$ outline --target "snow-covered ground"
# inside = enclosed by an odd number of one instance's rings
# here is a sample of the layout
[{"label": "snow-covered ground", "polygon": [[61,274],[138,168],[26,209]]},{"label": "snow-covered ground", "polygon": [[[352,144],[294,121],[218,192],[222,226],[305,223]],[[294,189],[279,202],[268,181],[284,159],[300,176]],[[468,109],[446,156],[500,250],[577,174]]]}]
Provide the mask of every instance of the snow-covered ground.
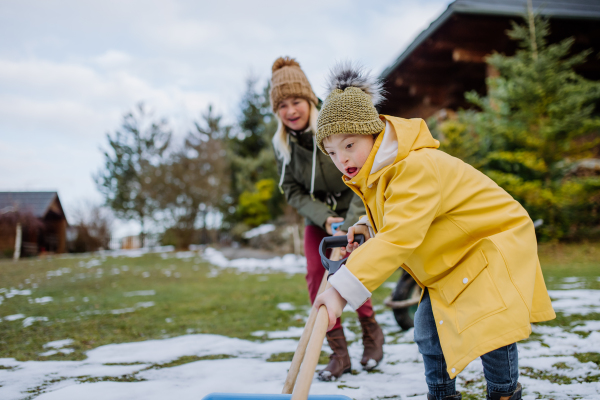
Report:
[{"label": "snow-covered ground", "polygon": [[[19,362],[12,359],[0,359],[0,399],[26,399],[29,390],[41,386],[46,391],[36,398],[40,400],[97,399],[129,399],[162,400],[175,397],[179,400],[200,399],[210,392],[280,393],[290,362],[267,362],[272,354],[294,351],[301,329],[291,328],[283,332],[266,332],[271,341],[256,342],[207,334],[197,334],[159,340],[109,345],[90,350],[85,361],[38,361]],[[572,331],[558,327],[534,326],[538,339],[519,344],[520,366],[532,368],[539,372],[573,379],[572,383],[562,385],[522,375],[520,379],[525,389],[525,399],[546,398],[562,399],[573,398],[600,399],[600,382],[586,383],[584,378],[600,374],[598,366],[592,362],[582,363],[574,357],[575,353],[599,352],[600,348],[600,321],[574,322]],[[385,358],[375,372],[369,373],[360,370],[359,360],[363,349],[359,340],[354,341],[349,348],[356,375],[346,374],[337,382],[326,383],[315,380],[310,391],[314,394],[343,394],[355,399],[424,397],[427,390],[424,380],[422,359],[414,342],[412,330],[400,333],[389,310],[380,310],[377,316],[386,334]],[[599,290],[550,291],[561,312],[579,313],[586,308],[596,308]],[[467,382],[483,382],[481,364],[477,359],[458,376],[461,387]],[[232,358],[200,360],[173,367],[159,366],[185,356],[204,356],[228,355]],[[46,344],[49,351],[69,351],[70,339],[66,339]],[[109,377],[120,377],[133,381],[123,382],[109,381]],[[360,339],[347,328],[347,336],[349,340]],[[585,338],[576,332],[590,332]],[[564,302],[568,297],[571,305]],[[265,332],[256,332],[261,337]]]},{"label": "snow-covered ground", "polygon": [[[302,329],[292,327],[280,332],[253,332],[254,337],[268,339],[258,342],[207,334],[194,334],[160,340],[107,345],[88,351],[85,361],[33,361],[21,362],[8,358],[0,359],[0,400],[33,398],[41,400],[100,399],[123,399],[142,398],[146,400],[185,399],[199,399],[212,392],[265,393],[280,393],[290,362],[272,362],[266,361],[275,354],[294,351]],[[574,398],[600,399],[599,366],[592,362],[580,362],[575,354],[600,352],[600,320],[573,321],[570,327],[534,326],[534,339],[519,344],[521,379],[525,392],[524,399],[551,398],[558,400]],[[326,383],[315,380],[310,391],[314,394],[343,394],[357,400],[390,398],[394,399],[425,398],[427,388],[424,380],[422,359],[414,342],[412,331],[400,332],[391,312],[379,306],[377,318],[386,333],[385,357],[379,367],[370,373],[361,370],[359,362],[362,351],[360,340],[350,329],[346,329],[352,364],[357,373],[344,375],[339,381]],[[222,268],[233,268],[239,271],[255,273],[282,272],[303,274],[305,266],[304,258],[290,255],[270,260],[241,259],[229,260],[216,250],[208,248],[201,255],[215,266],[210,274],[219,274]],[[576,278],[563,279],[564,285],[579,285],[550,292],[556,311],[566,315],[587,315],[600,312],[600,290],[578,289],[586,286]],[[459,387],[483,397],[483,375],[480,361],[475,360],[458,376]],[[47,354],[69,353],[73,339],[66,337],[44,345]],[[199,261],[200,253],[191,251],[179,253],[161,253],[163,258],[174,257]],[[299,309],[288,303],[277,304],[277,308],[306,318],[307,308]],[[0,289],[5,298],[16,296],[32,296],[31,290]],[[187,356],[207,358],[175,366],[163,365]],[[24,327],[32,317],[16,314],[4,317],[6,321],[23,320]],[[126,292],[126,296],[154,296],[154,290]],[[95,258],[79,264],[82,268],[94,268],[102,263]],[[42,304],[54,301],[49,296],[30,300]],[[59,276],[73,271],[59,270],[49,275]],[[151,307],[154,302],[139,302],[138,307]],[[549,382],[548,376],[564,384]],[[356,323],[347,317],[345,325]],[[140,256],[134,253],[117,255]],[[322,349],[330,351],[325,343]]]}]

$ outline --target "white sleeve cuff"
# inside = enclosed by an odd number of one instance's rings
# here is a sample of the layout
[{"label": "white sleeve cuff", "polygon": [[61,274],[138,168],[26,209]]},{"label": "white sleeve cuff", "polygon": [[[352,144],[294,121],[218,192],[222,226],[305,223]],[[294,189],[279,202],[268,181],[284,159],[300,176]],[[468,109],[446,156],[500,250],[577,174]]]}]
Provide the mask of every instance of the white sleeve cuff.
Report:
[{"label": "white sleeve cuff", "polygon": [[360,225],[366,225],[369,231],[369,235],[372,237],[376,236],[373,230],[369,218],[368,220],[368,216],[365,215],[361,217],[353,226]]},{"label": "white sleeve cuff", "polygon": [[349,304],[352,308],[357,309],[365,303],[371,296],[371,294],[363,284],[343,265],[336,273],[329,278],[329,282]]}]

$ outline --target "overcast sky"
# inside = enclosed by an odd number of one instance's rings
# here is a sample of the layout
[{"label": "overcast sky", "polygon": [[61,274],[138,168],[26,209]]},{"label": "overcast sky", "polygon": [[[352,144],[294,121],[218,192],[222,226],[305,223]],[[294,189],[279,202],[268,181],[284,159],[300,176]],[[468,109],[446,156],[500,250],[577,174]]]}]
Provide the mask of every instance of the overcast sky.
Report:
[{"label": "overcast sky", "polygon": [[265,81],[270,77],[270,67],[277,56],[288,55],[297,58],[319,96],[323,94],[324,81],[329,68],[338,60],[357,60],[378,74],[391,64],[413,39],[445,10],[450,0],[291,1],[159,0],[46,1],[2,0],[0,4],[0,178],[0,190],[57,190],[67,212],[83,201],[102,201],[91,177],[103,163],[99,148],[106,145],[105,134],[118,128],[123,114],[142,100],[158,115],[166,117],[180,138],[210,103],[232,123],[235,119],[245,80],[251,72]]}]

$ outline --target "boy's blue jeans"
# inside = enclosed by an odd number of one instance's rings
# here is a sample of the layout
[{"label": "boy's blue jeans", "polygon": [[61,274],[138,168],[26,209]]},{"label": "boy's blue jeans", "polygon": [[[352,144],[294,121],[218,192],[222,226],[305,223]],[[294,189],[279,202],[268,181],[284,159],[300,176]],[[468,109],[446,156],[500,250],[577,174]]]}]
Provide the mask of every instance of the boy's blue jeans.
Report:
[{"label": "boy's blue jeans", "polygon": [[[414,339],[424,360],[426,381],[430,394],[435,396],[436,400],[440,400],[448,396],[452,396],[456,394],[455,383],[456,379],[450,379],[446,369],[446,364],[438,336],[436,323],[433,315],[430,297],[426,288],[425,292],[414,318]],[[481,356],[488,392],[511,392],[517,389],[518,375],[518,355],[516,343],[489,352]]]}]

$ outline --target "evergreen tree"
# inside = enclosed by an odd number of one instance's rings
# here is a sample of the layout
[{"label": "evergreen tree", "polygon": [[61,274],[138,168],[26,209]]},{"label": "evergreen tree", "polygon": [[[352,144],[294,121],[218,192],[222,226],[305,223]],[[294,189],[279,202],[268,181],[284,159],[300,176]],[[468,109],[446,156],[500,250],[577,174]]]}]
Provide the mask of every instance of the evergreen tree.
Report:
[{"label": "evergreen tree", "polygon": [[[210,241],[207,229],[207,216],[218,211],[229,188],[229,177],[227,155],[225,141],[229,134],[231,127],[222,125],[222,116],[214,113],[211,104],[203,115],[200,122],[195,122],[195,130],[188,133],[183,146],[180,150],[172,153],[168,161],[161,166],[157,173],[161,178],[155,187],[156,197],[165,211],[166,223],[170,227],[167,231],[166,237],[171,237],[167,241],[180,248],[184,248],[198,240],[203,243]],[[198,239],[196,226],[200,223],[202,234]]]},{"label": "evergreen tree", "polygon": [[165,151],[169,145],[171,136],[165,119],[151,121],[152,117],[147,112],[141,102],[134,111],[128,113],[124,116],[121,130],[115,131],[114,135],[107,134],[110,149],[104,152],[105,166],[94,177],[98,190],[103,194],[106,205],[110,207],[118,218],[129,220],[136,220],[140,223],[141,229],[140,237],[143,245],[146,232],[146,224],[149,218],[152,218],[159,205],[153,196],[153,188],[156,180],[155,170],[162,162]]},{"label": "evergreen tree", "polygon": [[588,80],[574,72],[574,67],[584,62],[590,51],[569,55],[574,40],[570,38],[554,44],[548,44],[549,24],[547,20],[530,15],[529,25],[514,24],[508,35],[519,43],[519,48],[514,56],[494,54],[487,59],[488,64],[498,71],[499,76],[487,79],[488,93],[484,97],[473,92],[465,94],[467,98],[482,111],[462,111],[457,120],[443,123],[439,130],[451,139],[461,137],[464,142],[454,141],[458,146],[454,153],[465,153],[480,160],[477,166],[524,205],[533,219],[544,219],[540,232],[543,237],[555,239],[580,236],[600,227],[600,206],[597,200],[600,193],[600,179],[596,177],[573,177],[569,173],[578,160],[589,156],[600,143],[600,119],[595,108],[600,95],[600,83]]}]

